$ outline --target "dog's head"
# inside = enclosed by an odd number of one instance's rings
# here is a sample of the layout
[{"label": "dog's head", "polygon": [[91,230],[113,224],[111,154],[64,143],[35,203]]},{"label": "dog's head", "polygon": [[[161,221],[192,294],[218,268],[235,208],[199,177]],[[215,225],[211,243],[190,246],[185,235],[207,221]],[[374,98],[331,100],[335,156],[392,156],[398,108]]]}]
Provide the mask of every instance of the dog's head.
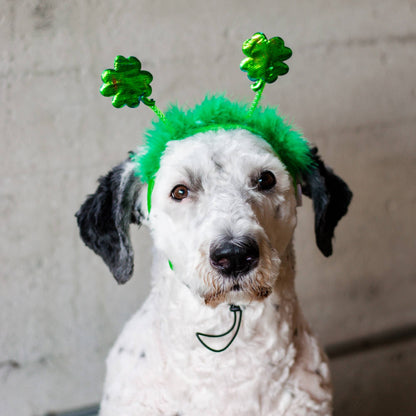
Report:
[{"label": "dog's head", "polygon": [[[279,274],[279,265],[291,241],[296,222],[296,187],[286,168],[268,143],[246,129],[204,131],[182,140],[169,142],[160,162],[152,193],[148,193],[148,184],[142,184],[135,172],[135,163],[129,160],[116,167],[101,179],[95,194],[89,196],[76,215],[82,238],[87,245],[103,258],[119,283],[125,283],[133,274],[133,253],[129,236],[129,225],[145,223],[152,231],[156,247],[172,267],[171,273],[207,304],[213,306],[223,302],[238,303],[261,300],[269,295]],[[316,242],[325,256],[331,255],[334,229],[341,217],[346,213],[352,195],[346,184],[323,164],[313,149],[310,156],[315,160],[314,168],[301,178],[303,192],[314,201]]]}]

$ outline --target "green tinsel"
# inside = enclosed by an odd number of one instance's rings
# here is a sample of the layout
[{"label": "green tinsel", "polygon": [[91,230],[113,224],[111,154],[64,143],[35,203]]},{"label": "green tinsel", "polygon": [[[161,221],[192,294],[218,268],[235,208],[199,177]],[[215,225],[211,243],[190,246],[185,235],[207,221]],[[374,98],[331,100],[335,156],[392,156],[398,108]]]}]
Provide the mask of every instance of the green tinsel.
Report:
[{"label": "green tinsel", "polygon": [[165,114],[165,119],[153,121],[153,128],[146,131],[146,138],[145,151],[132,156],[132,160],[137,163],[137,173],[143,182],[149,183],[156,175],[160,166],[160,161],[168,142],[172,140],[181,140],[201,132],[216,130],[245,129],[257,135],[269,143],[295,181],[299,179],[300,174],[309,170],[313,165],[307,140],[282,117],[278,113],[276,108],[258,108],[248,117],[249,105],[232,101],[221,95],[219,96],[207,96],[201,104],[187,110],[182,109],[175,105],[171,106]]}]

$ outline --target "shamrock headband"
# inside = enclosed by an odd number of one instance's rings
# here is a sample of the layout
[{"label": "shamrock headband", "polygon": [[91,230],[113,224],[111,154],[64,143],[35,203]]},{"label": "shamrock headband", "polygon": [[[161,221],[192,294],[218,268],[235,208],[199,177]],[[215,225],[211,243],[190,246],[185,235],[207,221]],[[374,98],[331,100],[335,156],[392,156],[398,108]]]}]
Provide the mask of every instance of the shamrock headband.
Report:
[{"label": "shamrock headband", "polygon": [[147,139],[144,152],[132,156],[132,160],[137,163],[137,173],[142,181],[149,184],[149,202],[154,179],[160,166],[160,160],[169,141],[184,139],[200,132],[215,130],[245,129],[257,135],[269,143],[292,177],[294,181],[298,180],[301,174],[310,170],[313,164],[308,143],[303,137],[301,133],[297,131],[280,116],[274,108],[257,108],[266,83],[272,83],[288,72],[289,67],[283,62],[291,57],[292,52],[278,36],[268,40],[264,34],[257,33],[243,43],[242,51],[247,57],[240,63],[240,69],[247,72],[248,78],[255,83],[251,87],[256,95],[251,105],[231,101],[223,96],[209,96],[200,104],[191,109],[185,110],[172,105],[165,114],[157,107],[153,99],[148,98],[152,92],[151,83],[153,76],[148,72],[142,70],[140,61],[134,57],[116,56],[113,69],[107,69],[102,74],[103,85],[99,91],[106,97],[113,96],[112,103],[114,107],[119,108],[125,105],[133,108],[139,106],[140,102],[150,107],[158,115],[158,120],[153,120],[153,128],[146,132]]}]

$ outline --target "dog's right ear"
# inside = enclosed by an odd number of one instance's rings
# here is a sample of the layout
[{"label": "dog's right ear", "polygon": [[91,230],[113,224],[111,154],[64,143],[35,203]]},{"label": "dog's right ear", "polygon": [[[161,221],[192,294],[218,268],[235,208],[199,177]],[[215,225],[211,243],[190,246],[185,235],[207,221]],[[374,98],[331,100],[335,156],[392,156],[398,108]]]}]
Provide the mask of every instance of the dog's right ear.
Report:
[{"label": "dog's right ear", "polygon": [[129,231],[130,223],[140,224],[142,216],[138,200],[142,185],[139,179],[135,174],[135,165],[129,160],[112,169],[107,175],[99,179],[99,185],[95,193],[89,196],[76,214],[81,237],[85,244],[103,259],[118,282],[122,284],[129,280],[132,275],[134,266],[133,251],[130,240]]}]

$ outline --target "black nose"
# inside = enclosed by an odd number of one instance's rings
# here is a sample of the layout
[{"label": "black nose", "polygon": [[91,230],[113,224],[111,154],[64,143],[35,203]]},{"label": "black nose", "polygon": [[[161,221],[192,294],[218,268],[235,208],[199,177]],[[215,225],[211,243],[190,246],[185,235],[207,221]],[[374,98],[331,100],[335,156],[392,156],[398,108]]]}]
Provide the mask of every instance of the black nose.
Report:
[{"label": "black nose", "polygon": [[256,267],[259,261],[259,248],[257,242],[251,238],[244,238],[246,239],[223,241],[218,244],[212,244],[210,251],[210,259],[212,266],[225,276],[234,277],[248,272]]}]

